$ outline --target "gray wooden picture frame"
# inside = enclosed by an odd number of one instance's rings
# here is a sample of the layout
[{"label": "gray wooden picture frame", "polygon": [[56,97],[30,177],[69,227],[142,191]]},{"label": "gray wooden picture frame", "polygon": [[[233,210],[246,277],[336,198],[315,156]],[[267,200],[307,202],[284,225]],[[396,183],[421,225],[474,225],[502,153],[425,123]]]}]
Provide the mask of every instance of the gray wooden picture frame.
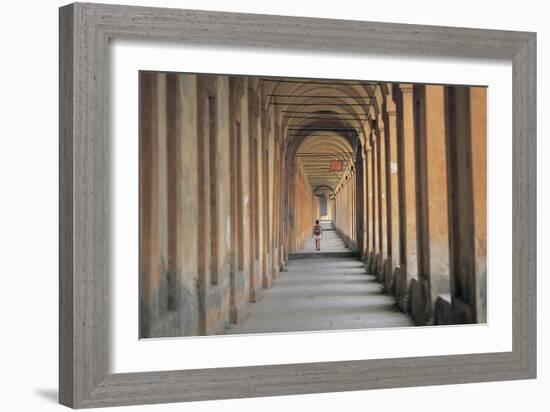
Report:
[{"label": "gray wooden picture frame", "polygon": [[[59,397],[62,404],[76,408],[297,394],[536,378],[536,37],[535,33],[259,15],[77,3],[60,8],[60,222]],[[417,55],[440,57],[505,59],[513,64],[513,301],[513,348],[511,352],[243,367],[115,374],[109,374],[108,309],[110,151],[109,138],[109,39],[139,39],[253,47]]]}]

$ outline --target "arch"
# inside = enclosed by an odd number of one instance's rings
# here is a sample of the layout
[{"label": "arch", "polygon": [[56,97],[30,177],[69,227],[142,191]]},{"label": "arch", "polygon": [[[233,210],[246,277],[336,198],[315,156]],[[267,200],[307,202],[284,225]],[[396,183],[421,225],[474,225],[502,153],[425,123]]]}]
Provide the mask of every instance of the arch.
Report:
[{"label": "arch", "polygon": [[[346,175],[355,174],[357,162],[362,160],[378,115],[382,111],[380,94],[384,94],[379,83],[348,80],[335,82],[330,80],[273,78],[264,78],[259,80],[258,89],[261,96],[262,110],[275,114],[275,127],[282,142],[286,172],[285,176],[283,208],[285,239],[289,240],[294,238],[294,196],[292,181],[298,171],[306,174],[312,191],[321,186],[328,186],[333,197],[337,196],[337,187],[343,183]],[[362,173],[356,176],[355,186],[362,189],[364,177]],[[355,187],[352,191],[364,196]],[[362,219],[351,218],[359,224]],[[291,244],[286,241],[288,253]]]},{"label": "arch", "polygon": [[319,190],[328,191],[334,196],[336,194],[333,188],[327,185],[319,185],[313,189],[314,194],[317,194]]}]

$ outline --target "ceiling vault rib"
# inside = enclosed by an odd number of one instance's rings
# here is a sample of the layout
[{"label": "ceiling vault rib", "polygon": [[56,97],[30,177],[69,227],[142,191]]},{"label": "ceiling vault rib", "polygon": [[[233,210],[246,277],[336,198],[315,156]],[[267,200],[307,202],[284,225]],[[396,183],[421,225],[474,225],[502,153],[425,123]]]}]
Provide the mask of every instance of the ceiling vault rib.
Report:
[{"label": "ceiling vault rib", "polygon": [[310,95],[298,94],[294,95],[284,94],[269,94],[266,96],[273,97],[296,98],[327,98],[336,99],[345,98],[362,99],[366,99],[373,100],[374,98],[369,96],[351,95],[332,95],[334,96],[326,95]]},{"label": "ceiling vault rib", "polygon": [[263,83],[263,107],[274,113],[285,143],[291,150],[293,160],[299,164],[315,195],[333,198],[336,190],[353,171],[357,156],[360,151],[372,120],[376,117],[379,110],[379,82],[352,80],[280,78],[266,76],[258,80]]}]

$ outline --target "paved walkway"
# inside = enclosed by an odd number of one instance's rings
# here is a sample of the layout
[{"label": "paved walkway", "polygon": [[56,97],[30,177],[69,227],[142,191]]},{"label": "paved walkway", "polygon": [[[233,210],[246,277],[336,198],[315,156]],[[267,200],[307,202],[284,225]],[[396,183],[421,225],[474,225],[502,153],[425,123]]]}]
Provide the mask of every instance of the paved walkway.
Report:
[{"label": "paved walkway", "polygon": [[[232,334],[328,330],[389,327],[403,327],[414,326],[410,317],[402,313],[395,307],[393,298],[381,292],[381,286],[374,277],[365,273],[363,264],[359,259],[352,257],[342,257],[338,255],[342,248],[347,251],[341,240],[334,231],[325,231],[326,245],[321,247],[323,253],[315,252],[314,247],[306,245],[303,252],[311,250],[310,259],[301,252],[302,258],[290,260],[287,272],[282,272],[260,301],[249,306],[249,313],[240,324],[231,326],[225,333]],[[334,257],[328,252],[334,248]]]},{"label": "paved walkway", "polygon": [[[335,230],[332,227],[332,223],[329,221],[321,221],[320,223],[323,229],[323,237],[321,240],[321,252],[346,252],[350,251],[346,247],[342,239],[337,235]],[[309,238],[311,239],[307,239],[303,247],[299,252],[301,253],[306,252],[315,252],[315,242],[314,238]],[[313,230],[313,224],[312,227]]]}]

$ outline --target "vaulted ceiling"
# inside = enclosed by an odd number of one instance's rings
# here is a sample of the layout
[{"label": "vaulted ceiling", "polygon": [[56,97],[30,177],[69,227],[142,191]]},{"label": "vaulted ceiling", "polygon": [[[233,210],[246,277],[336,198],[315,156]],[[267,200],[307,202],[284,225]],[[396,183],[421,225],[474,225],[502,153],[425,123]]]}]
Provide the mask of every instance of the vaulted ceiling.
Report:
[{"label": "vaulted ceiling", "polygon": [[289,145],[296,144],[296,160],[302,163],[312,189],[318,194],[333,193],[346,171],[353,165],[356,151],[361,150],[366,138],[365,130],[370,129],[370,119],[375,118],[377,110],[376,94],[377,84],[370,82],[319,80],[276,78],[263,78],[268,105],[274,106],[275,112],[279,114],[285,138]]}]

